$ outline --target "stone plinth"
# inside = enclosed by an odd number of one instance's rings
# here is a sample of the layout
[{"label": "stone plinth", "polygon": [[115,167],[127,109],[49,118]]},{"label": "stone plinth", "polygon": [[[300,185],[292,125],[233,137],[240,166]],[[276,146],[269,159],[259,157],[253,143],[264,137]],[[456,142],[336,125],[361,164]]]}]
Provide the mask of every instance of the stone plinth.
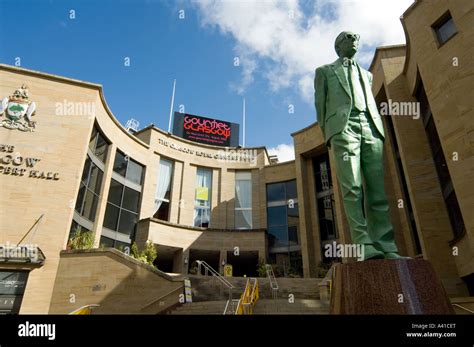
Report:
[{"label": "stone plinth", "polygon": [[421,259],[404,259],[402,260],[372,260],[343,264],[339,264],[334,267],[333,281],[331,297],[331,314],[455,314],[442,285],[429,262]]}]

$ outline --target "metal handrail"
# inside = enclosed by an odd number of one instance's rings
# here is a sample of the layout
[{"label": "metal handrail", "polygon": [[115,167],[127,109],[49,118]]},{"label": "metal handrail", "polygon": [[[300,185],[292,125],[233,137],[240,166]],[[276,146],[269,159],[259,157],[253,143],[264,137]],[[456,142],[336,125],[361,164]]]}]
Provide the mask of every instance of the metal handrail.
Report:
[{"label": "metal handrail", "polygon": [[[241,299],[233,299],[227,301],[223,315],[231,314],[235,314],[237,312],[237,308],[239,307]],[[230,305],[232,306],[229,306]]]},{"label": "metal handrail", "polygon": [[205,276],[207,276],[208,272],[209,272],[223,284],[228,288],[228,300],[226,304],[226,307],[224,311],[224,314],[233,313],[236,311],[228,312],[227,313],[229,302],[233,302],[233,295],[232,291],[235,287],[228,281],[219,273],[203,260],[195,260],[198,265],[198,275],[202,275],[201,270],[201,265],[204,266],[205,272]]},{"label": "metal handrail", "polygon": [[269,264],[265,264],[265,265],[267,276],[269,280],[270,286],[272,293],[272,298],[276,300],[277,299],[279,287],[274,274],[272,266]]},{"label": "metal handrail", "polygon": [[184,286],[185,285],[180,285],[182,286],[178,287],[163,295],[157,299],[155,299],[141,308],[141,310],[142,310],[148,307],[161,300],[179,290],[183,290]]},{"label": "metal handrail", "polygon": [[216,277],[222,283],[230,289],[233,289],[234,287],[230,282],[226,280],[224,276],[223,276],[215,270],[208,264],[204,261],[200,260],[195,260],[198,265],[198,274],[201,275],[201,265],[203,265],[205,270],[205,275],[207,275],[207,271],[210,271],[212,275]]},{"label": "metal handrail", "polygon": [[452,305],[460,308],[472,314],[474,314],[474,311],[471,310],[459,304],[453,303],[452,304]]}]

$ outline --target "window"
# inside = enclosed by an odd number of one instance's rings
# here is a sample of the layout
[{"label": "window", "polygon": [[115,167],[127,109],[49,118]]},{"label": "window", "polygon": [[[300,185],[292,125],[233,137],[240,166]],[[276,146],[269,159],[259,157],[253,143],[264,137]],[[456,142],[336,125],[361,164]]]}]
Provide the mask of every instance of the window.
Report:
[{"label": "window", "polygon": [[78,232],[89,232],[91,231],[87,228],[81,225],[76,221],[73,219],[71,224],[69,236],[68,240],[72,239]]},{"label": "window", "polygon": [[235,175],[235,229],[252,229],[252,188],[251,171],[237,171]]},{"label": "window", "polygon": [[105,213],[103,226],[109,229],[131,236],[134,234],[138,217],[139,206],[141,194],[140,192],[124,185],[112,178],[110,186],[106,211]]},{"label": "window", "polygon": [[109,143],[108,143],[103,135],[98,129],[96,126],[94,126],[90,140],[89,145],[89,147],[91,151],[101,162],[105,163],[107,155],[108,147]]},{"label": "window", "polygon": [[326,153],[313,159],[313,167],[315,180],[317,205],[318,211],[320,235],[322,242],[337,239],[336,231],[334,209],[333,203],[334,199],[331,174],[329,163],[329,155]]},{"label": "window", "polygon": [[209,227],[210,223],[211,208],[212,186],[212,170],[205,168],[197,168],[197,174],[195,198],[194,225],[198,227]]},{"label": "window", "polygon": [[154,217],[162,220],[169,221],[170,206],[171,200],[171,191],[173,172],[173,162],[165,159],[161,159],[159,169],[157,183],[157,187],[155,197],[155,208]]},{"label": "window", "polygon": [[103,173],[91,160],[89,157],[87,157],[83,171],[75,208],[76,212],[87,219],[93,222],[95,219],[98,201],[100,194],[100,190],[102,181]]},{"label": "window", "polygon": [[129,254],[130,250],[130,244],[125,242],[123,242],[109,238],[105,236],[101,236],[100,241],[100,247],[109,248],[115,248],[123,252],[127,251],[127,249]]},{"label": "window", "polygon": [[296,184],[296,179],[291,181],[275,183],[267,185],[267,229],[269,236],[270,252],[288,252],[290,246],[298,246],[298,231],[299,219],[297,195]]},{"label": "window", "polygon": [[449,11],[443,15],[439,20],[432,25],[432,27],[435,32],[440,46],[447,42],[451,38],[457,33],[457,30],[453,20]]},{"label": "window", "polygon": [[142,184],[144,167],[143,166],[119,151],[117,151],[116,154],[113,169],[113,171],[129,180],[134,183],[140,185]]},{"label": "window", "polygon": [[452,182],[449,171],[441,145],[441,142],[432,115],[430,107],[423,84],[420,79],[420,84],[417,92],[416,99],[420,102],[422,111],[421,118],[423,121],[428,140],[432,153],[441,188],[453,231],[454,239],[456,239],[465,233],[465,226],[463,218]]}]

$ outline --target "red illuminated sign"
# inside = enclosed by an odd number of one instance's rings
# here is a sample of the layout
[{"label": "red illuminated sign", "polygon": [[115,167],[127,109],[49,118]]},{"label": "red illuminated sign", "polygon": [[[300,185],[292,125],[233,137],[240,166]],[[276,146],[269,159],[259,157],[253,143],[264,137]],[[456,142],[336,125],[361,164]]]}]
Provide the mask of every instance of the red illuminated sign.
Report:
[{"label": "red illuminated sign", "polygon": [[237,147],[238,145],[239,125],[234,123],[188,114],[176,113],[174,114],[173,134],[192,141],[214,145],[223,146],[228,146]]}]

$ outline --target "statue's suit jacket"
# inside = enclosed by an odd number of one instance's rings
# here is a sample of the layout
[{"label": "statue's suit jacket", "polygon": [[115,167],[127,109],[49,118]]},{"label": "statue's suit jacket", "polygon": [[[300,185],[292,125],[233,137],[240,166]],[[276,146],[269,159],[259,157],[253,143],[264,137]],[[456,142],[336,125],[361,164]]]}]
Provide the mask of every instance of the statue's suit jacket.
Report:
[{"label": "statue's suit jacket", "polygon": [[[315,90],[315,103],[317,114],[318,122],[323,132],[326,144],[330,146],[330,140],[332,136],[341,132],[345,129],[352,109],[352,100],[349,82],[344,71],[344,67],[341,58],[330,64],[324,65],[316,69],[315,74],[314,86]],[[366,95],[368,112],[382,138],[384,137],[383,124],[379,113],[371,90],[372,80],[372,74],[368,71],[363,69],[356,63],[360,76],[362,76],[362,87]]]}]

